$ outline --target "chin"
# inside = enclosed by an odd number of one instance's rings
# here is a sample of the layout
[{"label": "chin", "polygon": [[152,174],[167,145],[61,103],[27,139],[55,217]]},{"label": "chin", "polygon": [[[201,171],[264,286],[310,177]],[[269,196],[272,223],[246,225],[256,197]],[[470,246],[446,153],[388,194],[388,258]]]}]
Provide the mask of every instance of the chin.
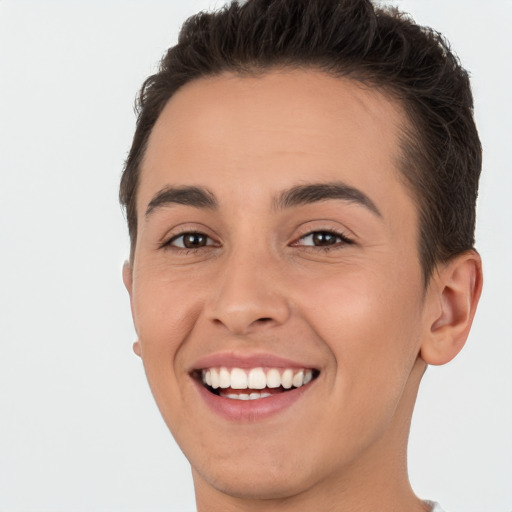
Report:
[{"label": "chin", "polygon": [[246,500],[275,500],[288,498],[298,495],[315,484],[311,474],[301,474],[297,469],[293,470],[289,468],[284,469],[281,465],[277,465],[273,469],[258,467],[249,463],[238,462],[236,467],[229,471],[224,468],[209,468],[202,470],[193,469],[195,483],[197,488],[198,478],[223,494]]}]

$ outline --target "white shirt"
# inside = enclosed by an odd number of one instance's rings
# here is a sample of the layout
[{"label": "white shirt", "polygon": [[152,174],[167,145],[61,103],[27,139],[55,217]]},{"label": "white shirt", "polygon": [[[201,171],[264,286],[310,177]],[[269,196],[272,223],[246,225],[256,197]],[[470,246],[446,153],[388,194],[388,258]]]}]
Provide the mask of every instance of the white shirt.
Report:
[{"label": "white shirt", "polygon": [[425,501],[425,503],[432,507],[431,510],[431,512],[445,512],[440,506],[438,503],[431,501]]}]

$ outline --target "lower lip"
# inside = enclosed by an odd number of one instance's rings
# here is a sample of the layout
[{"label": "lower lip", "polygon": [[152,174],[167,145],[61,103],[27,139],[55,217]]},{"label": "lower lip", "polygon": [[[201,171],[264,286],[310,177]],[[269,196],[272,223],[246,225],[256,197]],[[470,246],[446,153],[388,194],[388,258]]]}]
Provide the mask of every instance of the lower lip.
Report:
[{"label": "lower lip", "polygon": [[216,413],[229,420],[241,422],[248,421],[252,422],[264,419],[277,414],[285,410],[299,400],[307,391],[314,382],[314,380],[306,385],[268,397],[251,400],[244,400],[232,399],[220,396],[214,394],[204,387],[201,383],[194,379],[197,388],[201,396],[209,407]]}]

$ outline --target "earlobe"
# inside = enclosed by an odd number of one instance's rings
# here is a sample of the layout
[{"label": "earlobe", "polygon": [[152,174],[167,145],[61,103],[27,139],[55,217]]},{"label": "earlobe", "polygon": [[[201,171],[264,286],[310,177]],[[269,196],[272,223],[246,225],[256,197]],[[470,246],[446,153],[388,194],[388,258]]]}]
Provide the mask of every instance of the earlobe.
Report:
[{"label": "earlobe", "polygon": [[140,342],[137,340],[133,345],[133,350],[136,355],[140,357],[142,357],[141,348]]},{"label": "earlobe", "polygon": [[131,297],[132,288],[133,276],[133,272],[132,267],[129,261],[125,261],[123,265],[122,274],[123,281],[125,286],[127,290]]},{"label": "earlobe", "polygon": [[[132,311],[132,316],[135,320],[133,313],[132,294],[133,280],[133,272],[132,267],[129,261],[125,261],[123,265],[122,274],[124,284],[130,296],[130,303]],[[141,345],[139,339],[133,343],[133,351],[137,356],[142,357],[142,352]]]},{"label": "earlobe", "polygon": [[428,330],[425,334],[421,347],[420,355],[427,364],[436,365],[441,365],[450,361],[460,352],[466,341],[470,330],[481,293],[483,281],[481,259],[477,251],[471,250],[456,256],[440,268],[432,278],[435,282],[431,284],[429,301],[433,301],[434,305],[431,309],[433,313],[427,321],[426,326]]}]

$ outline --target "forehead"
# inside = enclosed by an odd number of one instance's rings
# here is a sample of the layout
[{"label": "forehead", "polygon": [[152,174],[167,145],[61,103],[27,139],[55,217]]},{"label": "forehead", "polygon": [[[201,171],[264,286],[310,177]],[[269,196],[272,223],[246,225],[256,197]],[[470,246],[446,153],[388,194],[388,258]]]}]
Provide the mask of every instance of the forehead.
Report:
[{"label": "forehead", "polygon": [[244,189],[255,197],[290,185],[290,181],[305,182],[342,180],[353,186],[382,194],[390,193],[398,184],[399,133],[407,123],[399,105],[377,89],[366,87],[350,79],[333,77],[319,71],[307,70],[271,71],[258,76],[240,76],[231,74],[199,79],[184,86],[170,99],[156,123],[150,136],[142,170],[138,200],[138,211],[144,210],[155,191],[169,184],[205,185],[213,189],[227,183],[231,192]]}]

